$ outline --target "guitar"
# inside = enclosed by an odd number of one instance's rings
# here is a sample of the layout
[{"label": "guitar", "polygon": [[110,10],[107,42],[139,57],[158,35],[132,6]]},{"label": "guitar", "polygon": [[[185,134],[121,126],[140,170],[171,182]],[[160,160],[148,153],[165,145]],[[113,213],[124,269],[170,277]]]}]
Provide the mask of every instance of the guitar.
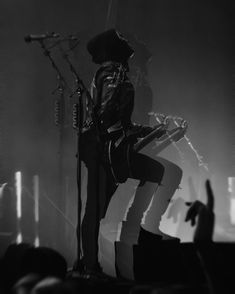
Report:
[{"label": "guitar", "polygon": [[159,126],[155,128],[147,135],[143,138],[138,138],[139,134],[137,133],[131,134],[127,136],[122,135],[117,138],[114,138],[108,141],[107,145],[108,157],[108,161],[111,171],[116,183],[124,183],[129,176],[130,166],[130,152],[138,152],[155,139],[157,138],[156,142],[156,146],[154,147],[156,154],[160,153],[164,149],[172,143],[181,140],[186,132],[187,128],[187,124],[186,121],[182,121],[182,123],[177,127],[171,130],[167,130],[159,139],[159,131],[160,131],[168,126],[168,124]]},{"label": "guitar", "polygon": [[[156,146],[154,147],[156,154],[160,153],[160,152],[172,143],[175,142],[177,142],[183,138],[188,126],[186,121],[183,121],[180,126],[171,130],[169,130],[162,136],[156,141]],[[149,134],[149,135],[142,139],[137,142],[133,147],[134,151],[138,152],[139,151],[143,148],[150,142],[154,139],[154,131]]]}]

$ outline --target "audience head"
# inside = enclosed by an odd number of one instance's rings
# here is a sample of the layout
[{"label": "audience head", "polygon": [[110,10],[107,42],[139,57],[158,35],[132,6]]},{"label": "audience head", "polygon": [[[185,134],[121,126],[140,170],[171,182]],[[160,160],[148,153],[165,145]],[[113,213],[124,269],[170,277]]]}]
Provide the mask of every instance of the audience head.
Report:
[{"label": "audience head", "polygon": [[35,274],[31,273],[19,279],[15,284],[12,289],[12,293],[15,294],[29,294],[31,290],[41,279],[41,277],[37,274]]},{"label": "audience head", "polygon": [[62,280],[56,277],[50,276],[48,276],[37,283],[32,289],[30,293],[31,294],[49,294],[64,293],[59,291],[60,287],[62,284]]},{"label": "audience head", "polygon": [[22,243],[18,244],[14,243],[9,245],[2,259],[1,266],[2,270],[1,276],[4,286],[5,289],[10,289],[16,282],[21,276],[22,278],[21,271],[22,261],[27,251],[32,248],[32,245],[27,243]]},{"label": "audience head", "polygon": [[30,248],[26,253],[24,256],[21,271],[23,275],[26,275],[30,273],[34,273],[39,275],[43,278],[47,276],[52,276],[56,277],[60,279],[64,279],[66,275],[67,271],[67,263],[65,259],[60,253],[55,250],[51,248],[45,247],[39,247],[35,248]]}]

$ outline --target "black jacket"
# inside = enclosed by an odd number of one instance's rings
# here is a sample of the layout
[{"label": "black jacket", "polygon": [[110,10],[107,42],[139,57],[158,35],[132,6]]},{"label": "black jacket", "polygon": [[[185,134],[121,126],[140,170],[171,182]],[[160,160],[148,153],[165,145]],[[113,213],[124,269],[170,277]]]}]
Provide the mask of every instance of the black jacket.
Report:
[{"label": "black jacket", "polygon": [[[86,126],[92,126],[96,125],[100,135],[107,134],[120,130],[123,134],[134,133],[138,133],[138,137],[143,137],[152,131],[154,128],[147,126],[143,126],[132,123],[131,118],[134,106],[134,99],[135,91],[133,86],[127,75],[128,70],[128,66],[115,62],[104,62],[96,72],[92,82],[91,90],[92,104],[90,103],[87,107],[87,111]],[[159,136],[161,136],[163,132],[159,131]]]}]

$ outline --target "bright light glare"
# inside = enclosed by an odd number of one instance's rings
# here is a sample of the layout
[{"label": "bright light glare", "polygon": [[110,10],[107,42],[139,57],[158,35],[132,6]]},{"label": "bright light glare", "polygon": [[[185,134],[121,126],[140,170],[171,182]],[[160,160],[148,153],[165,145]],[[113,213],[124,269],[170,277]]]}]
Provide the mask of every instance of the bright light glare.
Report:
[{"label": "bright light glare", "polygon": [[18,244],[22,243],[23,237],[22,239],[22,234],[20,233],[18,233],[16,240],[17,245]]},{"label": "bright light glare", "polygon": [[17,200],[16,206],[17,218],[20,219],[22,215],[22,175],[20,171],[17,171],[15,174],[15,178],[16,194],[16,199],[17,197],[16,202]]},{"label": "bright light glare", "polygon": [[230,201],[230,218],[231,224],[235,225],[235,199],[233,198],[231,198]]},{"label": "bright light glare", "polygon": [[37,175],[36,174],[33,178],[33,182],[34,198],[34,206],[35,204],[34,209],[34,214],[35,222],[38,223],[39,221],[39,176]]},{"label": "bright light glare", "polygon": [[235,177],[228,177],[228,192],[232,194],[232,196],[234,196],[235,198]]},{"label": "bright light glare", "polygon": [[39,215],[39,177],[38,175],[34,175],[33,180],[33,184],[34,202],[34,211],[35,227],[35,232],[36,234],[34,242],[35,247],[39,247],[40,246],[40,242],[38,234]]},{"label": "bright light glare", "polygon": [[39,247],[40,245],[39,237],[38,236],[35,238],[34,245],[35,247]]}]

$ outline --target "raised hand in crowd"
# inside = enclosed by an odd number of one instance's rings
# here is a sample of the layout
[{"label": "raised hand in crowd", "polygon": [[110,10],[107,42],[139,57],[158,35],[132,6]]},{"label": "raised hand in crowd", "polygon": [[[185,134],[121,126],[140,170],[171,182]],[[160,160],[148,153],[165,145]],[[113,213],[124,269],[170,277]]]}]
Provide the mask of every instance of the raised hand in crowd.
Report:
[{"label": "raised hand in crowd", "polygon": [[186,214],[185,220],[186,222],[190,221],[192,226],[196,225],[196,229],[195,229],[193,241],[195,242],[208,241],[212,241],[213,239],[214,224],[215,220],[214,207],[214,196],[209,179],[208,181],[207,179],[205,185],[206,187],[207,203],[205,204],[198,200],[194,201],[190,206]]}]

